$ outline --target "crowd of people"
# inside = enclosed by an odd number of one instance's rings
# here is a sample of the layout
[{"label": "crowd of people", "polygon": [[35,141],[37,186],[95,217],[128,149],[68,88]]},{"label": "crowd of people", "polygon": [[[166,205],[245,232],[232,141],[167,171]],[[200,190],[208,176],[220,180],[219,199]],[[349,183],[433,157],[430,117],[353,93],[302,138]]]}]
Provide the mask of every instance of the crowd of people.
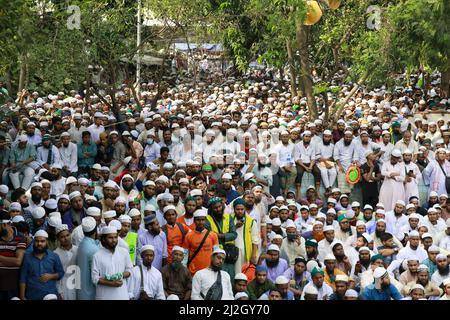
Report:
[{"label": "crowd of people", "polygon": [[[450,294],[450,133],[449,100],[441,95],[436,81],[424,89],[413,87],[380,88],[369,91],[361,88],[345,104],[339,120],[325,119],[324,97],[317,97],[319,119],[312,119],[305,98],[291,95],[288,82],[259,77],[227,78],[217,84],[202,83],[196,86],[186,82],[165,91],[154,107],[152,101],[159,91],[155,83],[141,83],[137,102],[124,85],[114,96],[85,96],[85,92],[70,91],[43,96],[36,92],[21,92],[16,100],[5,104],[0,130],[0,299],[43,300],[166,300],[450,300]],[[329,101],[343,100],[352,88],[343,84],[338,94],[328,94]],[[433,112],[442,112],[435,122],[429,118]]]}]

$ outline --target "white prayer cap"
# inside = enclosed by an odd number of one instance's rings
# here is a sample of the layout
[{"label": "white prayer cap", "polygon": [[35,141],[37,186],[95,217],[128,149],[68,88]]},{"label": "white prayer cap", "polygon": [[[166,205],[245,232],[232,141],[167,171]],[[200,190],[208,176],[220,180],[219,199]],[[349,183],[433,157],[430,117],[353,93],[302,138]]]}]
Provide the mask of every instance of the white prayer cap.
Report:
[{"label": "white prayer cap", "polygon": [[279,252],[280,250],[280,249],[277,245],[273,244],[272,244],[268,247],[267,251],[275,251]]},{"label": "white prayer cap", "polygon": [[447,256],[445,254],[439,253],[436,257],[436,261],[445,260],[447,259]]},{"label": "white prayer cap", "polygon": [[73,191],[75,192],[71,192],[69,195],[69,200],[71,200],[77,197],[81,197],[82,196],[80,192],[78,191]]},{"label": "white prayer cap", "polygon": [[158,177],[155,181],[156,182],[170,183],[169,182],[169,180],[166,176],[162,175]]},{"label": "white prayer cap", "polygon": [[348,130],[347,130],[343,133],[346,135],[353,135],[352,131]]},{"label": "white prayer cap", "polygon": [[421,217],[420,215],[416,213],[413,213],[408,216],[408,220],[411,219],[419,219],[419,221]]},{"label": "white prayer cap", "polygon": [[199,209],[195,211],[193,215],[194,218],[202,217],[206,217],[207,215],[207,211],[202,209]]},{"label": "white prayer cap", "polygon": [[101,170],[101,165],[97,163],[93,165],[92,168],[92,169],[97,170]]},{"label": "white prayer cap", "polygon": [[117,228],[113,226],[108,225],[108,226],[102,228],[101,233],[103,235],[112,234],[117,233]]},{"label": "white prayer cap", "polygon": [[275,200],[278,201],[284,201],[285,200],[283,196],[277,196]]},{"label": "white prayer cap", "polygon": [[62,221],[60,217],[57,217],[53,216],[48,219],[48,225],[52,227],[56,227],[61,224],[62,224]]},{"label": "white prayer cap", "polygon": [[56,235],[63,231],[68,230],[69,230],[68,227],[68,225],[66,224],[62,224],[58,225],[55,229],[55,231]]},{"label": "white prayer cap", "polygon": [[346,211],[345,216],[347,219],[353,219],[355,215],[354,211],[350,210],[348,211]]},{"label": "white prayer cap", "polygon": [[1,185],[0,186],[0,193],[7,194],[9,190],[8,186],[3,184]]},{"label": "white prayer cap", "polygon": [[318,208],[317,204],[313,203],[309,205],[309,209],[316,208]]},{"label": "white prayer cap", "polygon": [[46,213],[44,208],[40,207],[37,207],[33,209],[32,213],[32,217],[35,219],[42,219],[45,215]]},{"label": "white prayer cap", "polygon": [[189,180],[186,178],[183,178],[179,179],[179,184],[180,184],[184,183],[189,184]]},{"label": "white prayer cap", "polygon": [[172,248],[172,252],[177,251],[182,252],[184,255],[184,249],[181,247],[177,245],[176,245]]},{"label": "white prayer cap", "polygon": [[89,179],[83,177],[78,179],[78,183],[81,185],[88,185],[90,181],[89,180]]},{"label": "white prayer cap", "polygon": [[431,208],[430,208],[426,211],[429,213],[435,213],[438,211],[433,207]]},{"label": "white prayer cap", "polygon": [[9,211],[21,211],[22,209],[21,205],[19,205],[21,204],[17,202],[13,202],[10,204]]},{"label": "white prayer cap", "polygon": [[280,212],[282,210],[288,210],[290,209],[286,206],[284,205],[280,207],[279,208]]},{"label": "white prayer cap", "polygon": [[440,253],[440,249],[439,247],[435,245],[431,245],[428,249],[429,254],[431,252],[436,253]]},{"label": "white prayer cap", "polygon": [[109,210],[103,213],[103,218],[112,218],[116,217],[116,211],[114,210]]},{"label": "white prayer cap", "polygon": [[58,300],[58,299],[57,295],[53,294],[48,294],[44,296],[43,300]]},{"label": "white prayer cap", "polygon": [[448,195],[444,193],[444,194],[439,195],[439,198],[444,197],[444,198],[448,198]]},{"label": "white prayer cap", "polygon": [[122,197],[120,196],[116,198],[114,202],[114,204],[122,203],[120,204],[126,204],[126,200]]},{"label": "white prayer cap", "polygon": [[360,203],[356,201],[352,202],[351,206],[352,208],[355,207],[360,207]]},{"label": "white prayer cap", "polygon": [[222,177],[222,181],[223,179],[232,180],[232,178],[231,174],[227,173],[225,173]]},{"label": "white prayer cap", "polygon": [[49,199],[45,202],[44,207],[45,207],[49,209],[53,210],[57,208],[57,201],[55,199],[51,198]]},{"label": "white prayer cap", "polygon": [[144,245],[141,250],[141,254],[148,250],[150,250],[154,252],[155,250],[154,246],[152,245]]},{"label": "white prayer cap", "polygon": [[432,233],[425,232],[427,233],[423,233],[421,238],[423,239],[427,238],[431,238],[434,237],[430,234]]},{"label": "white prayer cap", "polygon": [[94,218],[89,216],[82,219],[82,224],[81,222],[83,232],[90,232],[96,228],[96,222]]},{"label": "white prayer cap", "polygon": [[359,220],[356,222],[356,226],[358,227],[359,226],[365,226],[365,223],[363,221]]},{"label": "white prayer cap", "polygon": [[417,283],[415,284],[410,288],[409,292],[411,292],[416,289],[420,289],[424,291],[425,291],[424,287],[420,284]]},{"label": "white prayer cap", "polygon": [[332,214],[336,215],[336,210],[332,208],[331,208],[327,210],[326,214]]},{"label": "white prayer cap", "polygon": [[324,130],[323,135],[332,135],[332,132],[331,131],[327,129],[328,130]]},{"label": "white prayer cap", "polygon": [[239,300],[240,298],[247,297],[248,299],[248,296],[246,292],[239,292],[235,294],[234,298],[235,300]]},{"label": "white prayer cap", "polygon": [[331,253],[330,253],[326,255],[324,259],[324,261],[331,260],[336,260],[336,257]]},{"label": "white prayer cap", "polygon": [[381,214],[385,215],[385,210],[381,209],[377,209],[376,212],[376,214]]},{"label": "white prayer cap", "polygon": [[234,278],[235,282],[237,280],[248,281],[248,280],[247,276],[243,273],[237,273]]},{"label": "white prayer cap", "polygon": [[283,236],[282,236],[279,234],[275,234],[275,236],[273,236],[272,240],[274,240],[278,239],[283,240]]},{"label": "white prayer cap", "polygon": [[50,218],[53,217],[57,217],[58,219],[62,219],[61,214],[60,212],[51,212],[48,217]]},{"label": "white prayer cap", "polygon": [[442,282],[444,287],[447,287],[445,286],[450,285],[450,277],[447,278],[442,281],[444,282]]},{"label": "white prayer cap", "polygon": [[372,242],[373,240],[371,236],[366,232],[365,231],[362,235],[366,240],[368,243]]},{"label": "white prayer cap", "polygon": [[334,229],[332,225],[327,225],[323,228],[323,232],[332,231],[334,231]]},{"label": "white prayer cap", "polygon": [[384,209],[385,207],[383,203],[380,202],[376,204],[376,207],[380,207]]},{"label": "white prayer cap", "polygon": [[316,287],[312,285],[308,285],[310,286],[306,286],[305,289],[304,293],[306,294],[313,295],[318,295],[319,293]]},{"label": "white prayer cap", "polygon": [[180,300],[178,296],[174,294],[170,294],[172,295],[167,296],[167,299],[165,300]]},{"label": "white prayer cap", "polygon": [[36,187],[38,187],[42,188],[42,184],[39,182],[35,182],[31,184],[30,189],[32,189]]},{"label": "white prayer cap", "polygon": [[97,201],[97,198],[94,196],[87,194],[85,194],[85,200],[86,202],[88,201],[92,201],[90,200],[94,201]]},{"label": "white prayer cap", "polygon": [[323,223],[320,221],[316,220],[315,222],[314,220],[313,226],[318,225],[322,225],[323,227]]},{"label": "white prayer cap", "polygon": [[120,230],[122,227],[121,222],[117,220],[113,220],[109,222],[108,226],[116,228],[116,230]]},{"label": "white prayer cap", "polygon": [[358,293],[354,290],[352,289],[348,289],[345,293],[345,297],[358,298]]},{"label": "white prayer cap", "polygon": [[70,176],[66,179],[65,184],[67,185],[78,182],[78,181],[75,177],[71,176]]},{"label": "white prayer cap", "polygon": [[401,151],[398,149],[394,149],[393,151],[392,149],[391,156],[398,158],[400,158],[402,155]]},{"label": "white prayer cap", "polygon": [[[148,204],[144,207],[144,211],[152,211],[152,212],[156,211],[156,209],[152,204]],[[136,216],[141,213],[138,211],[140,210],[135,209],[131,209],[129,213],[128,213],[131,217]],[[134,212],[133,213],[133,214],[130,213]]]},{"label": "white prayer cap", "polygon": [[296,228],[296,226],[294,222],[290,219],[289,218],[285,225],[285,229],[290,228]]},{"label": "white prayer cap", "polygon": [[113,181],[110,180],[108,181],[105,183],[104,183],[103,187],[106,188],[110,188],[115,189],[117,188],[117,184]]},{"label": "white prayer cap", "polygon": [[336,274],[335,281],[336,282],[338,281],[345,282],[347,283],[349,280],[348,276],[344,274],[338,274],[337,276]]},{"label": "white prayer cap", "polygon": [[436,191],[432,191],[429,193],[429,197],[438,197],[438,195]]},{"label": "white prayer cap", "polygon": [[144,187],[149,186],[156,186],[155,182],[151,180],[146,180],[148,181],[145,181],[143,185]]},{"label": "white prayer cap", "polygon": [[20,215],[16,215],[18,216],[14,216],[11,220],[12,223],[18,223],[24,221],[25,221],[24,217]]},{"label": "white prayer cap", "polygon": [[413,230],[409,232],[408,236],[411,237],[420,237],[420,235],[418,231],[414,230]]},{"label": "white prayer cap", "polygon": [[221,254],[226,255],[226,252],[218,246],[215,246],[213,251],[212,254],[213,255],[217,254]]},{"label": "white prayer cap", "polygon": [[59,200],[64,199],[69,201],[69,196],[67,194],[63,194],[58,197],[58,203],[59,201]]},{"label": "white prayer cap", "polygon": [[411,154],[412,156],[412,151],[408,149],[406,149],[403,151],[403,155],[407,154]]},{"label": "white prayer cap", "polygon": [[35,238],[38,237],[48,238],[48,233],[44,230],[40,229],[42,230],[38,230],[35,234],[34,236]]},{"label": "white prayer cap", "polygon": [[131,223],[132,220],[130,216],[126,214],[122,214],[118,219],[119,222],[123,224],[124,223]]},{"label": "white prayer cap", "polygon": [[370,249],[368,247],[362,246],[364,247],[359,248],[358,252],[365,251],[370,252]]},{"label": "white prayer cap", "polygon": [[197,196],[202,196],[202,191],[199,189],[194,189],[190,191],[190,196],[194,197]]},{"label": "white prayer cap", "polygon": [[383,267],[378,267],[374,270],[373,275],[375,279],[378,279],[382,277],[387,274],[387,270]]},{"label": "white prayer cap", "polygon": [[415,208],[415,205],[411,203],[410,203],[406,205],[405,209],[408,210],[412,208]]},{"label": "white prayer cap", "polygon": [[398,205],[400,205],[405,206],[405,202],[402,200],[397,200],[395,204]]},{"label": "white prayer cap", "polygon": [[287,284],[289,283],[289,279],[283,275],[281,275],[277,277],[275,281],[275,284],[281,284],[279,285]]},{"label": "white prayer cap", "polygon": [[167,211],[171,210],[175,210],[176,212],[176,207],[173,205],[168,205],[163,208],[163,211],[164,215]]},{"label": "white prayer cap", "polygon": [[376,222],[377,225],[380,221],[381,222],[386,224],[386,220],[384,219],[378,219]]},{"label": "white prayer cap", "polygon": [[88,216],[97,217],[101,215],[101,210],[99,208],[95,207],[90,207],[88,208],[87,208],[86,212]]},{"label": "white prayer cap", "polygon": [[273,219],[272,220],[272,225],[278,227],[276,226],[281,226],[281,221],[278,217]]},{"label": "white prayer cap", "polygon": [[336,204],[337,202],[335,198],[330,197],[327,199],[327,203],[331,203]]}]

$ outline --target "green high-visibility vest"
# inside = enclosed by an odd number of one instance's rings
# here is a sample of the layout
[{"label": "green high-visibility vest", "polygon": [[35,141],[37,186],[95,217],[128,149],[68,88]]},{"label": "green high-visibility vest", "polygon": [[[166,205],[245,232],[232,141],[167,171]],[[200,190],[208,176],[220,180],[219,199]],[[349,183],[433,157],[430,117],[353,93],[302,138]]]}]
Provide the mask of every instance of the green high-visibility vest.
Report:
[{"label": "green high-visibility vest", "polygon": [[129,252],[131,260],[134,266],[135,264],[136,266],[136,250],[138,235],[137,233],[133,232],[129,231],[131,232],[128,232],[126,238],[124,239],[127,243],[129,247]]}]

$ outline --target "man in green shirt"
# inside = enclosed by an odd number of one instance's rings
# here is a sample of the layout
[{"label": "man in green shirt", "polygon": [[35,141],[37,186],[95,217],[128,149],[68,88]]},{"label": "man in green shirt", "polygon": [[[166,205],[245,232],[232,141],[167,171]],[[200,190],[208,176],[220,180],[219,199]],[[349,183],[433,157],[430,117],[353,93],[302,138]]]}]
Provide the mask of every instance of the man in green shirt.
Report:
[{"label": "man in green shirt", "polygon": [[[22,188],[24,190],[28,190],[32,181],[33,177],[35,173],[34,169],[29,164],[36,159],[36,151],[34,146],[28,143],[28,139],[27,135],[21,135],[17,144],[13,145],[10,154],[9,158],[10,166],[10,171],[9,176],[13,185],[14,189]],[[20,180],[20,174],[24,174],[21,182]]]},{"label": "man in green shirt", "polygon": [[88,131],[82,131],[82,142],[77,145],[78,159],[79,174],[84,174],[90,172],[91,167],[94,165],[97,154],[97,145],[93,142],[91,142],[91,133]]},{"label": "man in green shirt", "polygon": [[249,283],[247,287],[247,291],[249,295],[249,300],[256,300],[260,298],[262,294],[270,290],[275,289],[275,286],[271,280],[267,278],[267,266],[257,265],[255,275],[257,276]]}]

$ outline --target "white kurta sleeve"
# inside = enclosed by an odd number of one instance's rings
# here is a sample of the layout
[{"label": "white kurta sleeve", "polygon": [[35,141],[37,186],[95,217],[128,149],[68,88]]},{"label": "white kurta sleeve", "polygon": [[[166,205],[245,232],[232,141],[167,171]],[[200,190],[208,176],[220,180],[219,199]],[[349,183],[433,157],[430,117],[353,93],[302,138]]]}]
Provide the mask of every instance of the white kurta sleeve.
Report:
[{"label": "white kurta sleeve", "polygon": [[165,294],[164,291],[163,282],[161,273],[160,272],[157,279],[156,290],[156,299],[161,300],[166,300]]},{"label": "white kurta sleeve", "polygon": [[[140,274],[138,269],[137,268],[139,267],[136,267],[131,270],[131,275],[127,280],[127,288],[129,296],[130,299],[133,300],[138,298],[140,286]],[[135,271],[137,270],[138,272]]]},{"label": "white kurta sleeve", "polygon": [[94,285],[98,285],[97,284],[101,277],[100,276],[100,269],[99,256],[97,252],[96,254],[94,254],[92,262],[91,274],[91,278]]},{"label": "white kurta sleeve", "polygon": [[197,272],[194,276],[192,280],[192,285],[191,300],[205,300],[201,297],[200,292],[201,294],[201,281],[200,274]]}]

